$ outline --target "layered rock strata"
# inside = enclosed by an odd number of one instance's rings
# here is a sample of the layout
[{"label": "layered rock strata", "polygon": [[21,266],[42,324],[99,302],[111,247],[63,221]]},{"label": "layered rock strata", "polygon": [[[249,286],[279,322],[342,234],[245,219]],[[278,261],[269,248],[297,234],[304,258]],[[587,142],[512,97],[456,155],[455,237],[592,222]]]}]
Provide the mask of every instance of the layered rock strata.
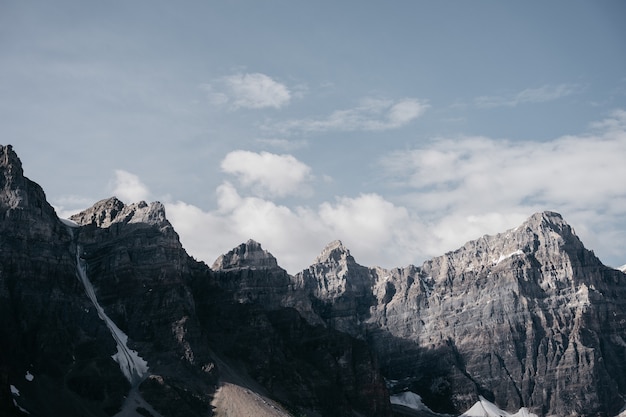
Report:
[{"label": "layered rock strata", "polygon": [[414,390],[434,410],[453,413],[469,408],[481,395],[507,410],[517,410],[524,405],[539,415],[615,415],[623,405],[622,396],[626,389],[626,276],[619,271],[606,267],[582,244],[569,225],[557,213],[545,212],[534,215],[518,228],[495,236],[486,236],[468,243],[458,250],[425,262],[420,268],[412,266],[390,270],[360,267],[337,243],[325,250],[316,264],[295,277],[295,282],[305,282],[318,314],[328,326],[341,329],[367,340],[375,351],[387,378],[402,381],[398,388]]}]

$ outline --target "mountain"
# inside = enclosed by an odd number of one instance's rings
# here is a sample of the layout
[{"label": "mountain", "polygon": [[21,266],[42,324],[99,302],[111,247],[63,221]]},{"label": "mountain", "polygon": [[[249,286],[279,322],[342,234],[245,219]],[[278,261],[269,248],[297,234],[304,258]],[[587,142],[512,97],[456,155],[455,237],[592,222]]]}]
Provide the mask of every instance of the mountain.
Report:
[{"label": "mountain", "polygon": [[626,385],[626,275],[605,266],[582,244],[569,225],[555,212],[536,213],[518,228],[495,236],[486,236],[468,243],[458,250],[425,262],[421,267],[412,266],[390,270],[363,267],[354,262],[345,248],[337,245],[330,253],[342,253],[338,256],[321,256],[315,264],[300,274],[300,279],[311,283],[309,293],[318,314],[327,325],[343,329],[367,341],[378,357],[385,378],[398,381],[393,390],[409,390],[420,395],[429,408],[438,412],[455,413],[469,409],[481,395],[506,411],[526,407],[540,415],[616,415],[623,404],[622,396]]},{"label": "mountain", "polygon": [[217,263],[215,271],[187,255],[166,216],[163,204],[142,202],[127,205],[115,198],[103,200],[67,221],[59,220],[41,188],[24,176],[21,163],[11,146],[0,146],[0,373],[0,415],[67,416],[135,416],[280,415],[340,416],[344,415],[391,416],[388,391],[373,354],[365,342],[327,327],[311,325],[293,308],[269,303],[290,288],[290,277],[278,267],[275,259],[252,240]]},{"label": "mountain", "polygon": [[536,213],[516,229],[468,242],[461,248],[417,265],[387,270],[359,265],[342,241],[332,241],[306,270],[292,276],[279,266],[279,260],[251,239],[219,257],[211,267],[187,255],[160,202],[125,204],[113,196],[66,220],[59,219],[39,186],[24,175],[20,161],[11,146],[0,146],[0,415],[161,417],[194,416],[436,416],[440,413],[475,415],[550,415],[615,416],[622,410],[626,393],[626,274],[603,265],[582,243],[559,214],[551,212]]}]

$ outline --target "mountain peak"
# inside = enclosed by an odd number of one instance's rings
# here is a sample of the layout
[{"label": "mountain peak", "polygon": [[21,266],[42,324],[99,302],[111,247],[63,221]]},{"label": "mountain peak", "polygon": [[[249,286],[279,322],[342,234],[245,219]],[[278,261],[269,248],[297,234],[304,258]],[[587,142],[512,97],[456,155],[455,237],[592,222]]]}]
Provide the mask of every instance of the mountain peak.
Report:
[{"label": "mountain peak", "polygon": [[21,161],[13,149],[12,145],[0,145],[0,167],[4,168],[11,167],[15,167],[16,171],[23,175],[23,173]]},{"label": "mountain peak", "polygon": [[576,246],[583,246],[572,227],[563,219],[563,218],[559,213],[547,211],[535,213],[522,224],[523,225],[515,230],[523,229],[528,229],[547,238],[550,236],[558,236],[565,241],[576,243]]},{"label": "mountain peak", "polygon": [[549,211],[544,211],[536,213],[531,216],[526,220],[525,224],[539,226],[543,228],[547,227],[561,229],[565,226],[568,226],[561,214],[555,212]]},{"label": "mountain peak", "polygon": [[41,187],[24,176],[22,164],[19,158],[11,145],[0,145],[0,217],[4,212],[16,209],[23,210],[27,210],[36,215],[43,215],[51,219],[56,219],[56,214],[53,208],[49,204],[46,199],[45,193]]},{"label": "mountain peak", "polygon": [[236,268],[271,268],[278,267],[276,258],[270,253],[262,248],[260,243],[250,239],[245,243],[241,244],[227,253],[218,257],[212,266],[212,270],[226,270]]},{"label": "mountain peak", "polygon": [[97,227],[104,228],[110,227],[113,223],[133,223],[164,224],[170,226],[166,218],[164,205],[158,201],[149,204],[144,201],[126,205],[116,197],[112,197],[97,202],[91,207],[81,212],[70,217],[70,219],[81,225],[95,224]]},{"label": "mountain peak", "polygon": [[322,251],[315,260],[315,263],[321,264],[326,263],[334,263],[338,262],[342,259],[350,260],[354,262],[353,258],[350,254],[350,252],[343,244],[341,240],[335,240],[326,245],[326,246]]}]

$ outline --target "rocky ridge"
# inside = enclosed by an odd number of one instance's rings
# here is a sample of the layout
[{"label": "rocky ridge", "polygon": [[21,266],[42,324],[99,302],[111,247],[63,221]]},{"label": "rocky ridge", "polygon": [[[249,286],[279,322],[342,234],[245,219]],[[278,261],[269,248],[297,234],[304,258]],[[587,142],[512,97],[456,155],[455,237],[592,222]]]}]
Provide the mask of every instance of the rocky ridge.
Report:
[{"label": "rocky ridge", "polygon": [[[423,265],[387,270],[359,265],[340,241],[331,242],[309,268],[292,277],[281,268],[275,258],[252,239],[218,258],[211,268],[187,256],[160,203],[124,204],[113,196],[72,217],[74,228],[60,221],[38,185],[24,177],[19,159],[10,146],[0,146],[0,369],[0,415],[20,415],[20,407],[34,415],[109,416],[123,410],[124,415],[162,417],[243,414],[253,409],[260,415],[391,416],[390,394],[417,393],[427,410],[459,414],[481,399],[510,412],[524,407],[540,416],[559,415],[615,416],[620,410],[626,390],[626,274],[603,265],[580,241],[571,227],[555,212],[536,213],[516,229],[468,242],[460,249],[426,261]],[[128,345],[147,361],[148,375],[133,389],[112,358],[116,345],[77,277],[78,265],[83,262],[102,309],[128,337]],[[417,413],[393,406],[398,416]],[[141,406],[124,402],[139,395]]]},{"label": "rocky ridge", "polygon": [[626,275],[601,264],[592,252],[586,250],[569,225],[555,212],[536,213],[518,228],[495,236],[486,236],[468,243],[458,250],[425,262],[422,266],[390,270],[362,267],[351,260],[329,267],[327,262],[320,262],[303,273],[307,281],[323,284],[351,277],[352,286],[361,289],[353,292],[310,290],[309,295],[316,302],[324,303],[329,297],[351,307],[345,310],[336,307],[316,311],[328,326],[342,328],[352,321],[351,332],[367,340],[380,360],[383,373],[387,378],[402,381],[396,389],[409,389],[421,395],[427,405],[435,411],[454,413],[471,407],[479,396],[492,400],[502,409],[513,410],[525,407],[540,415],[616,415],[623,404],[625,365]]},{"label": "rocky ridge", "polygon": [[[283,297],[290,287],[289,276],[252,240],[221,266],[238,265],[230,271],[215,271],[187,256],[160,203],[139,203],[126,205],[115,197],[98,202],[92,207],[72,217],[72,223],[58,219],[40,187],[23,176],[20,160],[11,148],[0,146],[0,329],[0,415],[22,415],[22,409],[35,416],[146,416],[159,417],[223,415],[232,412],[241,416],[251,410],[244,405],[235,407],[216,393],[234,390],[255,401],[257,415],[276,415],[276,407],[282,408],[280,415],[339,415],[390,416],[389,397],[374,357],[365,343],[337,331],[307,323],[295,309],[263,302]],[[115,359],[119,353],[120,341],[145,362],[146,371],[129,379]],[[104,320],[100,308],[114,324],[115,332]],[[86,295],[88,285],[98,303]]]}]

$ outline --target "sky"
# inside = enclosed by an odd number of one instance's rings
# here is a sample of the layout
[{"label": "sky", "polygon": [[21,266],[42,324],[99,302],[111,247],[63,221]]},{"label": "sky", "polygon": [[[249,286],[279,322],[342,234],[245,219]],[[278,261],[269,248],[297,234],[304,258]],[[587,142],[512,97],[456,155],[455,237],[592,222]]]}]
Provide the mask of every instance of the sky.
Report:
[{"label": "sky", "polygon": [[608,266],[626,264],[626,3],[620,0],[490,1],[359,1],[240,0],[170,1],[0,0],[0,143],[12,145],[22,161],[26,176],[43,186],[48,199],[63,218],[114,195],[126,203],[161,201],[188,254],[208,263],[248,239],[259,241],[290,274],[308,267],[329,241],[340,239],[360,264],[390,268],[415,264],[457,248],[470,240],[516,227],[535,212],[549,210],[560,212],[586,245]]}]

